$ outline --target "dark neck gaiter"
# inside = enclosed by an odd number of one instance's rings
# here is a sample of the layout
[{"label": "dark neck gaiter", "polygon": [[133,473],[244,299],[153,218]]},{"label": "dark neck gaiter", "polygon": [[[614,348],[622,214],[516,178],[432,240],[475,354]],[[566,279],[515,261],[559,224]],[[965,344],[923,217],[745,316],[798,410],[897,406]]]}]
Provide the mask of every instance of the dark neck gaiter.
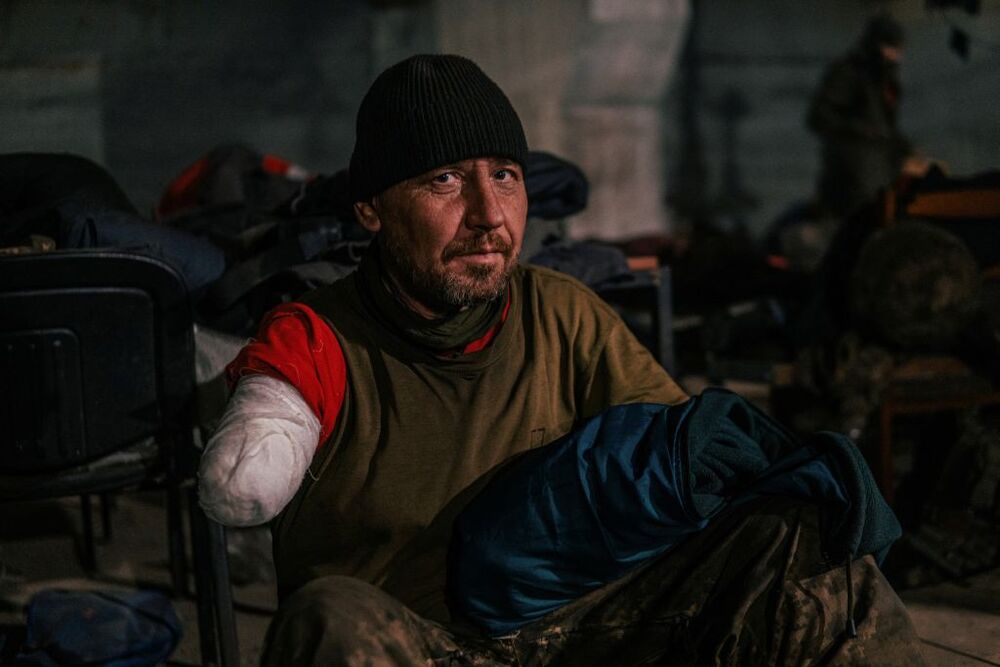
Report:
[{"label": "dark neck gaiter", "polygon": [[377,243],[373,243],[359,266],[360,283],[377,318],[394,332],[406,339],[436,353],[441,354],[460,350],[465,345],[484,336],[501,318],[505,296],[467,308],[453,315],[433,320],[429,320],[413,312],[391,293],[384,278]]}]

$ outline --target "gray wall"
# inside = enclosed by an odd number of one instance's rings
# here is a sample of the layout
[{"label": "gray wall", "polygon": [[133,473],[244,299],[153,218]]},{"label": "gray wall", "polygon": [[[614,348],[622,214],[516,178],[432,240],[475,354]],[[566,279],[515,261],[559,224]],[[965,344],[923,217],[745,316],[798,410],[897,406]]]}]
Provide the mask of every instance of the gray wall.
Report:
[{"label": "gray wall", "polygon": [[0,150],[76,151],[108,166],[141,210],[149,210],[170,178],[211,147],[224,142],[244,142],[323,172],[345,167],[353,140],[353,113],[371,77],[370,35],[371,11],[365,2],[304,0],[293,3],[246,1],[226,4],[191,0],[152,1],[0,0]]},{"label": "gray wall", "polygon": [[[170,178],[209,148],[223,142],[242,141],[326,173],[343,167],[350,155],[355,107],[373,75],[386,65],[416,51],[439,50],[469,54],[505,87],[522,114],[532,147],[558,153],[580,164],[592,179],[592,206],[570,225],[574,235],[613,237],[677,230],[684,222],[664,202],[685,175],[679,58],[693,15],[700,68],[694,110],[705,163],[704,196],[724,220],[740,220],[759,235],[779,211],[812,195],[818,148],[801,121],[809,96],[825,64],[851,46],[872,10],[886,6],[903,21],[910,38],[903,74],[902,126],[925,153],[947,161],[956,175],[996,168],[1000,143],[1000,0],[983,0],[982,16],[929,13],[921,0],[876,3],[859,0],[615,0],[464,0],[459,4],[437,0],[368,3],[358,0],[216,3],[192,0],[0,0],[0,150],[76,151],[106,165],[141,208],[148,211]],[[948,20],[964,25],[974,36],[971,61],[965,64],[947,50]],[[735,142],[729,151],[722,108],[744,108],[734,125]]]},{"label": "gray wall", "polygon": [[[745,114],[736,125],[736,164],[741,186],[757,205],[740,207],[728,217],[743,217],[753,232],[760,234],[774,217],[791,203],[812,197],[818,165],[818,143],[803,125],[806,106],[826,64],[853,46],[873,10],[885,7],[903,24],[908,39],[901,72],[903,92],[900,111],[900,126],[918,150],[947,164],[957,177],[1000,167],[1000,1],[983,0],[981,14],[975,18],[956,10],[945,13],[927,11],[922,0],[880,3],[840,0],[827,2],[792,0],[711,0],[700,2],[696,26],[702,68],[698,120],[703,134],[707,167],[706,194],[719,211],[734,210],[725,203],[723,109],[726,96],[738,95],[745,103]],[[963,27],[974,36],[969,62],[964,62],[949,50],[950,22]],[[668,117],[676,118],[677,95],[667,95]]]}]

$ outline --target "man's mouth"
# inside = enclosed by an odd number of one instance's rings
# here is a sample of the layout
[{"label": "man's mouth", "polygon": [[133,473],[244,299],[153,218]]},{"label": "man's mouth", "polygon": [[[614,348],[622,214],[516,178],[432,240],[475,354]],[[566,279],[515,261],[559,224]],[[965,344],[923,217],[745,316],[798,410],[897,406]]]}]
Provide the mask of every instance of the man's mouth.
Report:
[{"label": "man's mouth", "polygon": [[474,258],[487,258],[495,255],[499,255],[505,257],[510,253],[511,248],[509,244],[504,242],[490,242],[486,244],[454,248],[446,254],[445,261],[461,257]]},{"label": "man's mouth", "polygon": [[495,264],[498,260],[503,261],[506,255],[498,250],[479,250],[472,252],[467,252],[456,256],[456,259],[467,263],[476,264]]}]

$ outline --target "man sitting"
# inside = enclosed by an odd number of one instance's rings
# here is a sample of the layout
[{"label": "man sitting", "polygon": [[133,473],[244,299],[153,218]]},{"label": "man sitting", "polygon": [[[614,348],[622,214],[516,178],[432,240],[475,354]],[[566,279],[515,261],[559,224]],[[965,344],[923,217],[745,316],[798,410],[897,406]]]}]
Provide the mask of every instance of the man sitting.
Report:
[{"label": "man sitting", "polygon": [[[349,176],[356,217],[376,238],[356,273],[269,313],[258,335],[229,367],[235,393],[201,463],[201,502],[210,515],[229,525],[272,523],[280,602],[268,639],[264,664],[538,664],[733,663],[743,660],[797,663],[830,658],[900,664],[920,663],[909,618],[870,557],[855,562],[853,575],[825,561],[816,506],[784,499],[766,499],[732,510],[669,552],[500,637],[444,605],[444,561],[422,556],[447,550],[451,520],[497,468],[568,433],[613,406],[640,404],[681,405],[689,399],[607,305],[575,280],[549,270],[517,264],[527,213],[523,166],[527,146],[519,118],[504,94],[474,63],[459,56],[414,56],[384,71],[361,103]],[[857,638],[846,637],[849,616],[857,623]]]}]

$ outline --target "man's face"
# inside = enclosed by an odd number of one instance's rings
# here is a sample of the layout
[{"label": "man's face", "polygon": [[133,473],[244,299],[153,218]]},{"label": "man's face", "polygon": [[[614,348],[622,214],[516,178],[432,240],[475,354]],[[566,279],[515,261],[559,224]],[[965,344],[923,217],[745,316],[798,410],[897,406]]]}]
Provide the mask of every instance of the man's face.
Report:
[{"label": "man's face", "polygon": [[438,317],[466,306],[490,300],[502,294],[521,248],[527,212],[527,199],[522,168],[515,162],[502,158],[476,158],[440,167],[393,186],[376,197],[372,204],[358,203],[355,208],[361,224],[371,231],[378,232],[377,240],[381,245],[381,257],[389,278],[407,305],[426,317]]}]

